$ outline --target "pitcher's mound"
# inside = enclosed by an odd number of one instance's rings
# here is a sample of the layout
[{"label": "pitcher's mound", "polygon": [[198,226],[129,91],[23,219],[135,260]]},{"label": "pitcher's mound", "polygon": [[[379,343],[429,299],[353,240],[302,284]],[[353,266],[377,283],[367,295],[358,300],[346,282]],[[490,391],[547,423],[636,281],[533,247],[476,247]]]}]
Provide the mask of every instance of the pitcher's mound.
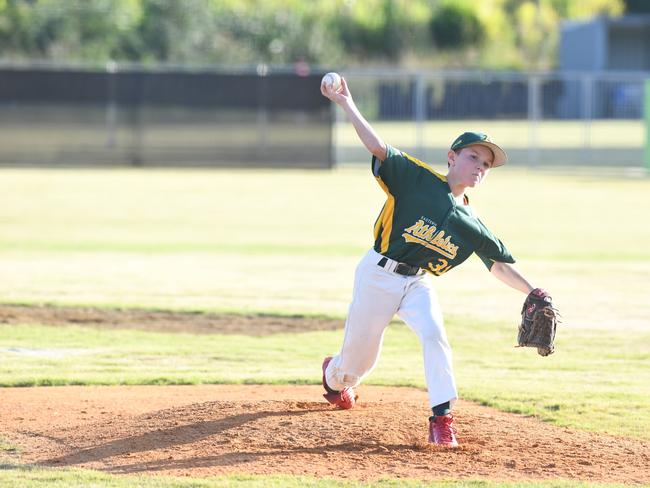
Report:
[{"label": "pitcher's mound", "polygon": [[349,411],[336,410],[320,398],[320,386],[139,386],[135,387],[72,387],[3,389],[0,405],[0,432],[20,448],[12,461],[50,466],[73,466],[97,469],[118,474],[154,474],[202,476],[236,473],[265,474],[288,474],[366,480],[381,478],[449,479],[480,478],[507,480],[562,478],[611,482],[650,482],[650,445],[642,441],[571,430],[460,401],[455,409],[460,449],[433,448],[427,444],[427,397],[423,391],[405,388],[360,387],[358,406]]}]

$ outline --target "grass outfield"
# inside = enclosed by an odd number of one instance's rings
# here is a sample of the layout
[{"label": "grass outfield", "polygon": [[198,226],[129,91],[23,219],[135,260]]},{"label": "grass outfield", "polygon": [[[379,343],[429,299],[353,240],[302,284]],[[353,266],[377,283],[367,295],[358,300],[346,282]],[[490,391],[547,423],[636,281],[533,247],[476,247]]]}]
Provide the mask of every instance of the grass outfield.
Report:
[{"label": "grass outfield", "polygon": [[624,487],[630,485],[618,484],[600,484],[561,480],[538,482],[496,482],[472,480],[460,481],[421,482],[413,480],[380,480],[370,483],[355,482],[324,478],[316,478],[293,476],[236,476],[203,478],[135,476],[123,477],[87,470],[66,469],[62,470],[15,467],[0,464],[0,487],[14,488],[18,482],[22,488],[61,487],[66,488],[96,486],[115,488],[129,487],[150,488],[214,488],[231,487],[290,488],[297,487],[327,488],[331,487],[350,488],[378,487],[383,488],[403,487],[412,488],[430,487],[439,488],[542,488]]},{"label": "grass outfield", "polygon": [[327,488],[331,487],[352,488],[376,487],[383,488],[403,487],[412,488],[430,487],[441,488],[540,488],[624,487],[630,485],[616,484],[599,484],[560,480],[540,482],[520,482],[460,481],[420,482],[412,480],[380,480],[370,483],[343,481],[334,479],[291,476],[236,476],[203,478],[135,476],[124,477],[111,475],[88,470],[67,469],[63,470],[28,468],[0,464],[0,487],[14,488],[18,482],[22,488],[61,487],[66,488],[96,486],[115,488],[129,487],[150,488],[214,488],[231,487],[290,488],[297,487]]},{"label": "grass outfield", "polygon": [[[496,141],[508,149],[527,149],[534,140],[540,148],[555,148],[559,149],[589,147],[594,149],[617,148],[637,149],[645,145],[645,123],[643,119],[596,119],[587,124],[582,120],[543,120],[532,126],[528,119],[508,119],[496,120],[472,119],[443,121],[428,121],[422,124],[420,133],[421,139],[443,146],[450,144],[464,129],[485,131]],[[62,122],[55,126],[45,119],[41,125],[35,122],[43,113],[34,114],[27,123],[3,123],[3,130],[0,134],[0,143],[5,147],[46,155],[55,147],[65,147],[69,141],[82,140],[87,146],[99,148],[105,146],[107,134],[102,112],[95,115],[96,124]],[[260,137],[257,127],[246,122],[226,123],[216,121],[211,123],[145,125],[147,143],[156,148],[175,147],[181,144],[191,147],[216,148],[220,142],[259,145]],[[418,127],[415,121],[383,121],[371,120],[373,126],[385,139],[395,146],[417,146]],[[276,121],[266,129],[268,138],[278,144],[295,143],[295,124]],[[341,117],[335,128],[336,143],[346,146],[359,147],[358,135],[341,111]],[[127,127],[119,127],[115,135],[123,151],[128,151],[132,135]],[[35,138],[40,142],[34,146]]]},{"label": "grass outfield", "polygon": [[[372,243],[372,226],[385,197],[364,167],[331,171],[15,170],[4,170],[0,179],[0,271],[11,279],[0,280],[0,296],[4,302],[80,304],[227,311],[346,315],[356,262]],[[471,192],[472,203],[489,227],[507,244],[525,275],[537,284],[551,290],[568,326],[631,328],[648,326],[650,304],[644,292],[650,267],[650,229],[636,210],[650,207],[649,180],[603,177],[587,174],[563,176],[505,167],[490,173],[484,187]],[[446,315],[516,322],[522,296],[496,282],[475,257],[461,267],[436,280]]]},{"label": "grass outfield", "polygon": [[[494,141],[508,149],[528,149],[534,138],[539,148],[559,148],[584,147],[587,142],[592,149],[617,148],[636,148],[643,147],[645,143],[645,126],[643,120],[593,120],[589,125],[580,120],[553,121],[545,120],[533,125],[526,119],[520,120],[482,120],[429,121],[423,124],[421,135],[424,141],[436,141],[443,146],[452,142],[462,130],[458,127],[466,127],[470,130],[482,130],[487,132]],[[413,147],[417,145],[417,132],[415,122],[381,122],[375,121],[372,126],[388,141],[398,147]],[[358,138],[351,124],[343,117],[336,131],[337,143],[347,146],[359,146]]]}]

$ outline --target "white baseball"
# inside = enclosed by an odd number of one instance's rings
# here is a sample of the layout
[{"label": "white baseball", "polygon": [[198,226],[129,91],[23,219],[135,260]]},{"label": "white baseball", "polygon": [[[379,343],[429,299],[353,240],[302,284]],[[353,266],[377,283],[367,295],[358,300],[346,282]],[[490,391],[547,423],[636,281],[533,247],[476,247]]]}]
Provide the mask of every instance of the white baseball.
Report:
[{"label": "white baseball", "polygon": [[321,84],[325,84],[327,86],[331,86],[332,90],[336,92],[341,88],[341,78],[339,74],[335,72],[329,72],[324,75],[322,79]]}]

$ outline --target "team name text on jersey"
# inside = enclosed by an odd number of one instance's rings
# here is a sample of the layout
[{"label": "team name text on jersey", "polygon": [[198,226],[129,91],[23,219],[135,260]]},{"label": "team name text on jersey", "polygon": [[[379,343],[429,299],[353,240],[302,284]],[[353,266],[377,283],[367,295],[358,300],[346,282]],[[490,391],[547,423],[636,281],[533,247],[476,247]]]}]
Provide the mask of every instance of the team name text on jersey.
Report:
[{"label": "team name text on jersey", "polygon": [[427,225],[422,218],[413,225],[405,229],[402,235],[406,242],[416,243],[435,251],[444,256],[453,259],[456,257],[458,246],[452,243],[450,235],[446,236],[444,230],[438,230],[435,225]]}]

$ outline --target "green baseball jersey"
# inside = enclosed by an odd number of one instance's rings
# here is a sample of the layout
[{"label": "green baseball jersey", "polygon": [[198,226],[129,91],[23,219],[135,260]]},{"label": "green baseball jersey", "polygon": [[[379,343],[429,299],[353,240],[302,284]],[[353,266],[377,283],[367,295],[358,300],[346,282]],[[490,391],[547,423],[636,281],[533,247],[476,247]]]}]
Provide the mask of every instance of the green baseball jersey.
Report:
[{"label": "green baseball jersey", "polygon": [[444,175],[439,174],[424,163],[409,155],[389,146],[385,161],[372,158],[372,170],[379,184],[388,197],[374,225],[375,251],[397,261],[420,267],[438,276],[465,261],[472,253],[476,253],[489,270],[495,261],[514,264],[514,259],[501,241],[493,235],[475,214],[465,196],[465,205],[458,205]]}]

